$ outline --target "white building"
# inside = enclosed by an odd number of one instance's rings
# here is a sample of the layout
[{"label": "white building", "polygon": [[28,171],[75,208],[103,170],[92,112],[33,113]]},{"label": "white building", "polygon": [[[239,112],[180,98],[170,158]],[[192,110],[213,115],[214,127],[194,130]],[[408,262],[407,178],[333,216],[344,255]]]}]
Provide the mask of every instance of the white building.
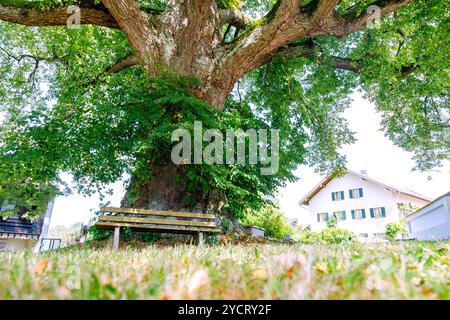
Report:
[{"label": "white building", "polygon": [[406,217],[410,238],[421,240],[445,240],[450,239],[450,192],[438,198],[431,203],[411,214]]},{"label": "white building", "polygon": [[408,205],[421,208],[429,203],[431,199],[410,190],[404,190],[382,183],[371,178],[362,170],[361,174],[348,170],[344,176],[336,178],[330,175],[325,178],[316,186],[300,201],[300,206],[309,206],[311,231],[319,231],[327,227],[327,222],[332,216],[336,216],[338,220],[338,228],[352,231],[363,241],[373,241],[385,238],[386,225],[391,222],[399,222],[401,217],[407,216],[405,210],[399,208],[400,204]]}]

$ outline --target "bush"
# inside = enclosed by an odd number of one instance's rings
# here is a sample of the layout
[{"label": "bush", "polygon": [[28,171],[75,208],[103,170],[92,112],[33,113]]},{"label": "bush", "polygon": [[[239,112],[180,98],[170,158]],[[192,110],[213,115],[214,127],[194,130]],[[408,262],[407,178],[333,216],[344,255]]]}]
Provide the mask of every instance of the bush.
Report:
[{"label": "bush", "polygon": [[283,239],[285,235],[292,234],[292,229],[287,218],[280,212],[278,208],[272,205],[268,205],[259,212],[249,211],[247,213],[241,220],[241,223],[245,225],[250,225],[266,229],[265,230],[265,236],[274,238]]},{"label": "bush", "polygon": [[388,239],[391,240],[391,241],[396,239],[399,234],[403,234],[407,233],[407,229],[405,224],[403,223],[398,223],[392,222],[394,223],[388,223],[386,226],[386,230],[385,232]]},{"label": "bush", "polygon": [[298,241],[305,244],[337,244],[345,242],[350,242],[355,240],[356,236],[352,232],[345,230],[334,228],[327,228],[319,232],[315,232],[308,230],[304,230],[294,236],[294,240]]},{"label": "bush", "polygon": [[312,232],[311,230],[307,229],[306,229],[294,235],[293,239],[296,241],[306,244],[310,244],[319,243],[321,242],[320,237],[318,232]]},{"label": "bush", "polygon": [[319,232],[322,242],[328,244],[337,244],[345,242],[353,241],[355,239],[355,235],[351,232],[346,230],[334,228],[327,228]]},{"label": "bush", "polygon": [[[161,239],[161,234],[157,233],[141,232],[134,232],[132,229],[124,227],[126,228],[121,228],[120,233],[120,240],[125,241],[134,241],[153,242],[157,241]],[[88,234],[88,241],[100,241],[108,239],[114,235],[112,231],[99,230],[94,226],[89,229]]]}]

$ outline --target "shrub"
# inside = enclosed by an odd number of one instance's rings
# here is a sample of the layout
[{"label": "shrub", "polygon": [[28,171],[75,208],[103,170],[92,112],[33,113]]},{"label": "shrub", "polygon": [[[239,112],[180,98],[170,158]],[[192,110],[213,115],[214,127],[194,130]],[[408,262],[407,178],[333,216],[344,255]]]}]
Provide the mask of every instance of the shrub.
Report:
[{"label": "shrub", "polygon": [[274,238],[283,239],[285,235],[292,234],[292,229],[287,218],[280,212],[278,208],[272,205],[269,205],[264,208],[258,212],[248,211],[246,215],[241,219],[241,223],[245,225],[250,225],[266,229],[265,230],[265,236]]},{"label": "shrub", "polygon": [[[161,239],[161,234],[157,233],[141,232],[134,232],[132,229],[124,227],[126,228],[121,228],[120,235],[120,239],[123,241],[134,241],[153,242],[157,241]],[[88,234],[88,241],[100,241],[105,240],[112,237],[113,232],[111,231],[99,230],[94,226],[89,229]]]},{"label": "shrub", "polygon": [[336,215],[332,215],[332,216],[327,222],[327,228],[332,228],[330,229],[336,228],[338,223],[338,219],[337,219]]},{"label": "shrub", "polygon": [[294,235],[294,241],[297,241],[306,244],[320,243],[321,242],[320,240],[319,233],[315,232],[310,231],[312,230],[306,229]]},{"label": "shrub", "polygon": [[351,232],[346,230],[334,228],[326,228],[319,233],[320,235],[320,239],[321,239],[323,243],[332,244],[337,244],[345,242],[353,241],[355,239],[355,235]]},{"label": "shrub", "polygon": [[309,230],[304,230],[299,233],[295,235],[294,240],[298,241],[305,244],[337,244],[345,242],[350,242],[355,240],[356,236],[352,232],[345,230],[334,228],[327,228],[319,232],[313,232]]},{"label": "shrub", "polygon": [[398,223],[392,222],[394,223],[388,223],[386,226],[386,230],[385,232],[388,239],[392,241],[392,240],[396,239],[399,234],[403,234],[407,233],[407,229],[405,224],[403,223]]}]

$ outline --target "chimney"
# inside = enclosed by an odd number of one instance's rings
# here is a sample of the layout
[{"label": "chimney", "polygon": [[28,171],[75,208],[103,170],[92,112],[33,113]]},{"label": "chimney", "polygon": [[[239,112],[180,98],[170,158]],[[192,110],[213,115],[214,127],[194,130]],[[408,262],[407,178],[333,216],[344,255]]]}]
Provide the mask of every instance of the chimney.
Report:
[{"label": "chimney", "polygon": [[359,171],[361,172],[360,173],[363,175],[367,175],[367,171],[364,169]]}]

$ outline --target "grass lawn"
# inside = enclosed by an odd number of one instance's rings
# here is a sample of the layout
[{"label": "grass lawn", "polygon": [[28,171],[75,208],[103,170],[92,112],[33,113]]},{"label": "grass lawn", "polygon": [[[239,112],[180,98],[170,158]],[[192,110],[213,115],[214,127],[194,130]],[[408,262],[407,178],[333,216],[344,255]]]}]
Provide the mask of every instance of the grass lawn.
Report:
[{"label": "grass lawn", "polygon": [[260,299],[450,299],[450,242],[428,243],[405,242],[388,244],[304,245],[291,245],[207,246],[203,248],[192,246],[163,247],[149,246],[142,249],[127,247],[116,253],[104,249],[84,248],[68,248],[41,254],[33,254],[29,252],[10,253],[6,252],[0,253],[0,299]]}]

